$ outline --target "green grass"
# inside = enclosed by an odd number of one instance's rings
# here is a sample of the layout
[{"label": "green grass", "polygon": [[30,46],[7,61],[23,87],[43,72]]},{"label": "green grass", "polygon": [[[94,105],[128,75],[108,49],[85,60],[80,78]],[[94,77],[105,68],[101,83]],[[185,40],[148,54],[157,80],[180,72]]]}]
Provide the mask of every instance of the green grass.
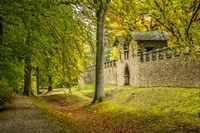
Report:
[{"label": "green grass", "polygon": [[[178,132],[182,127],[186,130],[191,131],[196,128],[200,129],[200,118],[198,118],[198,114],[200,111],[200,90],[195,88],[175,88],[163,87],[145,88],[125,87],[121,87],[111,86],[107,85],[105,91],[108,97],[108,101],[109,105],[104,105],[103,111],[106,115],[110,114],[110,116],[116,116],[115,113],[117,114],[121,113],[124,119],[118,120],[111,117],[111,122],[112,120],[114,124],[116,120],[117,121],[122,123],[126,121],[136,120],[137,125],[142,127],[144,131],[171,131]],[[84,95],[86,93],[79,91]]]},{"label": "green grass", "polygon": [[[200,110],[200,90],[196,88],[179,88],[161,87],[143,88],[129,87],[131,86],[122,87],[111,85],[105,85],[105,93],[107,97],[106,101],[102,103],[92,105],[82,110],[86,115],[90,115],[91,112],[95,113],[96,119],[101,120],[107,120],[114,127],[124,125],[128,127],[135,128],[142,132],[200,132],[200,120],[199,116]],[[75,108],[77,107],[89,105],[92,100],[94,93],[94,85],[89,85],[81,87],[80,86],[72,88],[72,94],[66,98],[65,105],[67,107],[71,107]],[[62,91],[57,90],[47,95],[48,96],[56,95],[65,93]],[[76,119],[81,119],[74,115],[73,118]]]}]

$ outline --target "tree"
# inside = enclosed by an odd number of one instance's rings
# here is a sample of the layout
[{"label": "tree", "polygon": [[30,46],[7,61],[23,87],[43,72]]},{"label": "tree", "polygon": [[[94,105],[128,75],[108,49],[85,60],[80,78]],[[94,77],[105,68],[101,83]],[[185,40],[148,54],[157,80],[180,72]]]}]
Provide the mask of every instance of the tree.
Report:
[{"label": "tree", "polygon": [[[56,74],[60,76],[58,78],[62,84],[65,83],[69,86],[68,87],[76,82],[78,76],[81,72],[84,60],[84,53],[85,55],[84,45],[83,45],[86,41],[87,37],[85,37],[87,32],[87,28],[83,22],[79,18],[74,15],[76,15],[70,6],[58,5],[57,5],[60,8],[56,9],[57,11],[57,19],[55,18],[56,21],[49,20],[49,25],[50,25],[49,29],[51,30],[51,35],[55,43],[51,53],[54,53],[54,56],[50,56],[54,59],[54,67],[57,63],[57,68],[55,69],[59,72]],[[54,24],[55,25],[60,25],[55,28]],[[51,19],[53,18],[52,16]]]},{"label": "tree", "polygon": [[36,81],[37,95],[41,94],[40,93],[40,83],[41,85],[40,81],[41,83],[40,78],[40,69],[37,65],[36,67]]},{"label": "tree", "polygon": [[24,89],[23,94],[28,96],[31,95],[32,91],[31,85],[32,69],[33,58],[35,53],[32,52],[36,52],[39,45],[34,45],[37,44],[37,43],[35,39],[40,34],[39,30],[40,32],[41,25],[38,23],[40,22],[39,17],[41,14],[42,13],[41,10],[37,10],[42,8],[40,4],[39,6],[39,1],[32,2],[30,1],[22,1],[18,3],[18,4],[22,6],[22,10],[18,9],[20,10],[20,18],[22,22],[23,27],[25,31],[24,37],[25,43],[25,47],[29,47],[32,51],[31,53],[26,53],[24,57],[25,68],[24,69]]},{"label": "tree", "polygon": [[[17,90],[21,87],[21,83],[23,79],[23,63],[21,59],[22,57],[23,52],[19,51],[20,48],[22,48],[22,45],[17,45],[17,46],[14,44],[19,44],[23,41],[19,36],[24,33],[21,27],[18,22],[18,18],[12,14],[11,10],[13,10],[16,12],[15,13],[19,11],[16,8],[16,3],[11,6],[7,6],[9,2],[1,1],[0,4],[2,10],[0,10],[1,14],[0,19],[1,17],[1,29],[0,58],[0,84],[5,84],[10,88]],[[20,34],[16,34],[16,31],[20,32],[18,33]]]},{"label": "tree", "polygon": [[[84,26],[84,24],[79,18],[75,17],[75,13],[70,6],[66,7],[59,3],[59,1],[44,1],[38,0],[34,1],[24,0],[20,1],[16,1],[10,2],[4,0],[0,2],[2,9],[0,18],[2,18],[5,28],[1,31],[3,35],[3,43],[0,49],[1,58],[6,60],[0,62],[4,65],[10,64],[6,68],[12,69],[14,72],[16,67],[16,74],[25,76],[18,76],[22,81],[24,78],[24,89],[23,93],[26,95],[30,95],[32,90],[31,89],[31,83],[32,71],[35,66],[40,67],[40,78],[47,77],[49,80],[50,84],[49,88],[52,89],[52,83],[57,80],[61,80],[58,82],[68,82],[69,86],[73,82],[75,82],[82,68],[82,64],[84,61],[84,47],[83,45],[86,41],[87,26]],[[14,77],[13,74],[6,76],[9,72],[5,71],[5,67],[2,68],[2,74],[6,79],[10,79],[10,77]],[[39,87],[39,81],[37,88]],[[37,73],[38,78],[39,74]]]},{"label": "tree", "polygon": [[104,68],[103,66],[104,62],[103,58],[104,52],[104,25],[108,8],[110,1],[111,0],[93,0],[94,3],[96,7],[96,12],[95,10],[97,26],[96,37],[96,61],[95,80],[95,92],[93,102],[94,104],[97,100],[99,102],[103,101],[104,96],[105,98],[104,89]]},{"label": "tree", "polygon": [[[3,33],[4,33],[3,40],[3,47],[6,59],[7,58],[13,58],[8,61],[7,60],[3,62],[3,65],[9,64],[13,64],[8,66],[8,68],[13,70],[17,69],[21,69],[17,71],[19,80],[23,80],[23,76],[19,76],[24,74],[24,91],[22,92],[26,95],[30,95],[31,89],[31,73],[32,69],[31,60],[34,54],[36,48],[33,44],[35,39],[33,39],[35,35],[36,31],[35,27],[38,27],[37,30],[39,29],[37,17],[39,13],[37,12],[36,11],[36,7],[39,7],[38,2],[34,3],[29,1],[15,1],[11,2],[7,1],[1,1],[1,4],[0,2],[2,8],[1,12],[1,16],[3,19],[4,28]],[[22,84],[15,79],[14,78],[13,74],[17,73],[16,72],[11,75],[13,78],[8,82],[12,82],[14,81],[19,82],[14,84]],[[10,72],[6,71],[3,75],[6,76]],[[6,49],[10,50],[9,51],[5,50]],[[24,72],[22,71],[20,70],[24,70]]]},{"label": "tree", "polygon": [[[86,3],[77,1],[80,5],[75,7],[69,4],[75,4],[74,1],[70,2],[65,2],[68,6],[64,6],[58,1],[53,2],[37,0],[33,2],[34,1],[21,0],[23,1],[15,1],[13,5],[10,2],[4,1],[0,4],[4,7],[2,13],[7,25],[11,25],[13,27],[7,30],[9,32],[14,31],[13,35],[16,41],[12,44],[17,44],[18,49],[16,52],[20,53],[18,58],[22,61],[23,65],[19,67],[21,70],[24,66],[24,72],[20,73],[24,75],[24,95],[30,95],[31,91],[31,78],[33,66],[37,64],[37,66],[41,68],[41,74],[46,73],[51,85],[53,79],[52,74],[61,75],[61,81],[64,81],[70,84],[78,79],[77,78],[81,71],[84,57],[85,54],[84,49],[84,44],[89,42],[86,38],[91,38],[91,32],[94,28],[87,23],[90,21],[94,22],[94,17],[97,21],[92,25],[96,25],[97,31],[96,43],[97,47],[96,54],[96,87],[95,96],[93,102],[98,101],[102,101],[104,94],[103,87],[104,89],[103,80],[103,66],[104,34],[104,25],[109,3],[110,3],[110,0],[97,0],[92,1],[88,0]],[[83,10],[87,17],[77,15],[77,10],[80,6],[82,10]],[[45,65],[49,67],[53,66],[54,68],[48,69],[49,71],[44,72]],[[45,57],[41,58],[43,53],[46,53]],[[5,42],[11,42],[8,38]],[[8,34],[7,38],[12,37]],[[14,23],[13,25],[14,20],[19,20]],[[50,62],[45,62],[50,59]],[[44,66],[43,67],[42,62],[44,62]],[[93,15],[94,11],[96,16]],[[57,72],[53,71],[57,69]]]},{"label": "tree", "polygon": [[[104,101],[103,100],[105,96],[104,91],[104,70],[103,66],[104,60],[103,61],[104,53],[104,26],[108,9],[111,0],[94,0],[92,1],[88,0],[84,2],[78,1],[72,1],[62,2],[63,4],[70,5],[75,5],[75,10],[80,10],[80,12],[84,14],[85,17],[86,15],[86,22],[89,18],[90,20],[90,21],[94,22],[93,25],[96,25],[96,67],[95,74],[96,72],[95,81],[95,91],[94,98],[92,102],[92,103]],[[90,14],[92,14],[95,13],[95,16]],[[95,19],[95,23],[94,21]],[[82,8],[79,8],[80,7]]]}]

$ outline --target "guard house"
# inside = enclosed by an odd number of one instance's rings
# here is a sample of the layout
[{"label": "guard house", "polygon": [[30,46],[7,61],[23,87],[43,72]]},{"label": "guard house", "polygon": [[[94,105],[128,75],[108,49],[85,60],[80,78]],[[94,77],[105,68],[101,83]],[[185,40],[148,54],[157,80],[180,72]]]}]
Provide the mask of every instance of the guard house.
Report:
[{"label": "guard house", "polygon": [[146,52],[157,49],[160,49],[164,47],[167,47],[167,42],[169,39],[168,33],[164,32],[148,31],[146,32],[132,32],[130,33],[133,41],[135,41],[138,46],[138,50],[141,51],[146,51]]},{"label": "guard house", "polygon": [[169,37],[167,33],[166,32],[162,32],[150,31],[144,32],[139,31],[135,32],[131,32],[126,36],[128,37],[117,36],[113,45],[114,47],[118,47],[118,51],[119,55],[118,59],[128,60],[131,54],[133,56],[138,54],[138,52],[148,52],[153,50],[160,49],[166,47],[167,47],[167,42],[169,39]]},{"label": "guard house", "polygon": [[[154,50],[159,49],[166,47],[167,47],[167,42],[169,38],[166,32],[162,32],[162,33],[154,31],[143,32],[139,31],[137,32],[131,32],[125,37],[117,36],[113,45],[113,46],[118,48],[118,54],[117,61],[118,59],[117,66],[118,66],[117,71],[117,75],[122,75],[121,80],[117,82],[117,84],[122,85],[138,85],[139,83],[138,79],[140,63],[139,62],[144,60],[143,57],[145,56],[147,60],[150,60],[150,56],[149,54],[145,55],[144,54],[149,52],[153,52]],[[121,77],[117,77],[118,80]],[[155,59],[155,53],[153,56],[154,56]]]}]

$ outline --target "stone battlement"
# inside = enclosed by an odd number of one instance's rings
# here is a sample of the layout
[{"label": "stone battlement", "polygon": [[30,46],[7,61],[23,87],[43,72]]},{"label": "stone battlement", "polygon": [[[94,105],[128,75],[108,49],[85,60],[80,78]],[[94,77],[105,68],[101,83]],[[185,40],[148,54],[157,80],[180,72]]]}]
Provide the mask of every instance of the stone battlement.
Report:
[{"label": "stone battlement", "polygon": [[[178,52],[173,52],[170,48],[164,47],[165,48],[150,51],[146,52],[138,52],[138,56],[140,57],[140,62],[145,62],[154,61],[163,60],[161,59],[175,58],[180,56],[180,53]],[[187,52],[189,53],[184,53],[184,55],[188,55],[191,53]]]},{"label": "stone battlement", "polygon": [[[116,67],[116,60],[112,60],[114,61],[108,61],[104,62],[104,69],[106,69]],[[94,71],[95,71],[95,65],[90,65],[92,66],[89,66],[85,68],[84,67],[84,71],[89,71],[87,72]]]},{"label": "stone battlement", "polygon": [[[145,51],[141,52],[141,51],[137,53],[137,57],[138,56],[140,60],[138,61],[143,62],[156,61],[166,59],[175,58],[180,56],[180,53],[178,52],[172,52],[171,48],[165,47],[161,49],[158,49],[146,52]],[[118,61],[114,60],[112,61],[108,61],[104,62],[104,69],[113,68],[111,67],[116,67],[116,62]],[[87,67],[86,66],[85,71],[95,71],[95,65],[92,65]],[[130,59],[129,57],[129,53],[130,52],[126,51],[124,53],[124,60],[128,60]],[[187,52],[189,53],[185,53],[184,55],[188,55],[191,53]]]}]

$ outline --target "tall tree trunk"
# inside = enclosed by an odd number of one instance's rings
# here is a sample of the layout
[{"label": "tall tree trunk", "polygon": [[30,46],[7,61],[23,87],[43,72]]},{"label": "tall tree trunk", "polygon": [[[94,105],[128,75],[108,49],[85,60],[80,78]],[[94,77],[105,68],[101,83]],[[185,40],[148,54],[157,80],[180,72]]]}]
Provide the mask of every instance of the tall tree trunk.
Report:
[{"label": "tall tree trunk", "polygon": [[32,71],[31,60],[29,56],[27,56],[25,60],[25,68],[24,72],[25,70],[24,75],[25,79],[24,80],[24,88],[23,95],[25,95],[30,96],[31,94],[31,73]]},{"label": "tall tree trunk", "polygon": [[53,80],[52,82],[52,76],[48,76],[49,85],[48,90],[48,92],[52,91],[53,87],[52,89]]},{"label": "tall tree trunk", "polygon": [[3,20],[0,16],[0,44],[2,44],[3,40],[2,42],[3,38],[3,26],[2,22]]},{"label": "tall tree trunk", "polygon": [[92,103],[98,102],[102,102],[105,96],[104,91],[104,69],[103,65],[104,61],[103,59],[104,53],[104,25],[106,14],[108,9],[108,5],[110,2],[110,0],[106,0],[106,3],[105,3],[101,0],[94,0],[95,5],[96,4],[100,4],[99,7],[96,12],[97,24],[96,41],[96,50],[97,48],[96,55],[96,64],[95,87],[95,91],[94,98]]},{"label": "tall tree trunk", "polygon": [[36,74],[37,86],[36,84],[37,90],[37,95],[41,94],[40,93],[40,71],[38,65],[36,68]]}]

